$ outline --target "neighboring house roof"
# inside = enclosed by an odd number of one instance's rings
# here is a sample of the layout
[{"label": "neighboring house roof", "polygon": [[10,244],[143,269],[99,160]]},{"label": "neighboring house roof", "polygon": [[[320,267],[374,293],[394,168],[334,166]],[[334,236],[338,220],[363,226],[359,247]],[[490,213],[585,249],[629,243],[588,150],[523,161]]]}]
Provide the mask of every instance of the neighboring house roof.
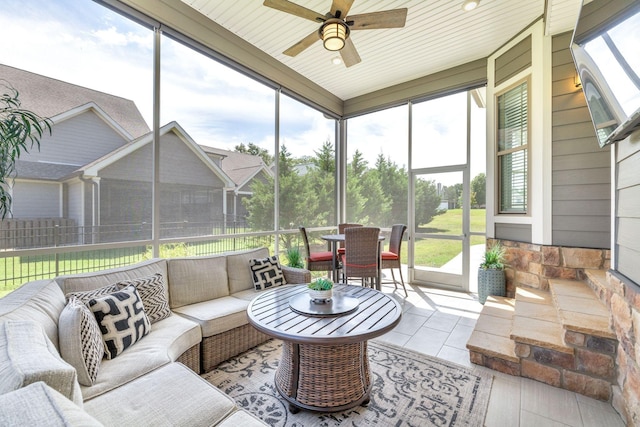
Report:
[{"label": "neighboring house roof", "polygon": [[19,98],[22,104],[22,108],[32,111],[43,117],[53,117],[88,103],[93,102],[97,105],[109,116],[134,138],[139,137],[151,131],[134,102],[130,100],[44,76],[5,65],[0,64],[0,80],[5,80],[19,92]]},{"label": "neighboring house roof", "polygon": [[271,170],[266,166],[261,157],[255,155],[226,150],[205,146],[201,146],[202,150],[210,156],[220,158],[220,164],[225,173],[233,180],[237,188],[241,188],[259,173],[264,172],[271,176],[273,175]]},{"label": "neighboring house roof", "polygon": [[80,167],[77,165],[70,165],[50,163],[19,160],[16,160],[16,166],[17,178],[22,179],[34,179],[43,180],[58,181],[71,174]]},{"label": "neighboring house roof", "polygon": [[[153,142],[153,132],[149,132],[133,141],[90,163],[78,169],[77,172],[86,175],[93,176],[97,176],[100,170],[122,158],[145,145]],[[186,132],[177,122],[173,121],[165,125],[160,128],[160,136],[164,135],[170,132],[174,132],[203,162],[210,169],[225,183],[225,187],[233,187],[234,183],[230,178],[202,149]]]}]

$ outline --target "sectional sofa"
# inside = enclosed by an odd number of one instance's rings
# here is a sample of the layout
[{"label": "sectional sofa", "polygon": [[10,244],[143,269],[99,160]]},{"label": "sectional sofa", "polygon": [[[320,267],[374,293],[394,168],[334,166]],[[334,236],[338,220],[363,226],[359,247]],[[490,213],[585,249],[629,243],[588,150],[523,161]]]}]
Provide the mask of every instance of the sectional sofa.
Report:
[{"label": "sectional sofa", "polygon": [[[131,266],[26,283],[0,300],[0,425],[118,425],[251,426],[265,424],[236,405],[234,401],[197,375],[215,368],[221,362],[269,339],[247,323],[246,307],[257,294],[254,278],[261,265],[272,274],[273,260],[265,247],[253,250],[203,257],[148,260]],[[257,285],[310,282],[310,271],[278,265],[276,282],[263,281]]]}]

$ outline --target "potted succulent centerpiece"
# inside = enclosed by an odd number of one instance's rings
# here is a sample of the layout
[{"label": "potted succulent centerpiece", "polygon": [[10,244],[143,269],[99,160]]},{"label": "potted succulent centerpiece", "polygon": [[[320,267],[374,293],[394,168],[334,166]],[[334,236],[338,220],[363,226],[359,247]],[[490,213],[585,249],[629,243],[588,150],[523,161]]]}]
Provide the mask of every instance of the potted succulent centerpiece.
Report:
[{"label": "potted succulent centerpiece", "polygon": [[479,300],[483,305],[489,295],[505,296],[506,290],[506,283],[504,270],[505,266],[505,256],[506,250],[499,242],[495,242],[485,253],[482,262],[478,271],[478,292]]},{"label": "potted succulent centerpiece", "polygon": [[308,286],[310,299],[314,302],[325,302],[329,301],[332,297],[332,293],[333,283],[331,280],[324,278],[318,278],[310,282]]}]

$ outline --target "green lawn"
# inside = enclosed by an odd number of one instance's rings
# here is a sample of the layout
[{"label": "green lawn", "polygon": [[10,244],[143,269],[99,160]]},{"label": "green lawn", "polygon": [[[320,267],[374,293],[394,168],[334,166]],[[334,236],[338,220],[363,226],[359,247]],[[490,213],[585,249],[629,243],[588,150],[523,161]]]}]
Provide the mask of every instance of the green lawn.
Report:
[{"label": "green lawn", "polygon": [[[460,253],[462,246],[460,241],[436,239],[417,239],[415,243],[415,251],[414,260],[416,266],[430,267],[437,268],[441,267]],[[446,213],[436,216],[429,224],[423,225],[419,228],[419,232],[432,233],[446,235],[458,235],[462,234],[462,209],[449,209]],[[471,231],[483,232],[485,230],[486,214],[484,209],[472,209],[470,216],[470,227]],[[471,245],[482,244],[485,242],[485,238],[481,236],[471,236]],[[407,262],[406,252],[403,251],[402,259],[403,264]]]},{"label": "green lawn", "polygon": [[[69,274],[102,269],[131,264],[151,257],[150,249],[145,247],[91,251],[58,255],[58,274]],[[56,260],[54,255],[48,256],[14,257],[0,258],[0,298],[27,281],[50,278],[56,276]],[[255,238],[215,240],[210,242],[191,244],[161,245],[161,257],[172,257],[205,255],[262,246],[272,246],[273,242],[271,236]],[[436,239],[417,239],[415,247],[415,264],[419,266],[439,268],[459,254],[461,249],[461,242]],[[461,235],[462,213],[460,209],[450,209],[445,213],[434,218],[431,222],[420,227],[420,232]],[[485,231],[485,210],[475,209],[471,211],[471,231]],[[485,240],[482,236],[472,236],[471,244],[483,244]],[[407,244],[405,241],[402,252],[402,263],[407,264]],[[283,253],[282,263],[287,264],[286,258]]]}]

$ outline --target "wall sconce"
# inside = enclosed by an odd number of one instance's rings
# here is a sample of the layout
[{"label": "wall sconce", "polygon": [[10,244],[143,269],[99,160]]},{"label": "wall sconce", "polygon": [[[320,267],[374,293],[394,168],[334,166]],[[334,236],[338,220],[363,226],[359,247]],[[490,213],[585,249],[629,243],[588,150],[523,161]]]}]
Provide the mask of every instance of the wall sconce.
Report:
[{"label": "wall sconce", "polygon": [[576,70],[576,72],[574,74],[574,84],[575,88],[579,89],[582,88],[582,83],[579,75]]}]

